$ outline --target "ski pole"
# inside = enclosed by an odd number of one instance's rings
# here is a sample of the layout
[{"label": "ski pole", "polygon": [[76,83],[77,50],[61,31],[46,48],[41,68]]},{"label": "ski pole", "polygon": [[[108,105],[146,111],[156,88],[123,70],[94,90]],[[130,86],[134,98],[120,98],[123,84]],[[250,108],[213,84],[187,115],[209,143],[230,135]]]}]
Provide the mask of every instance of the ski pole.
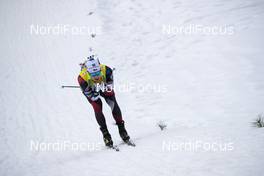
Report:
[{"label": "ski pole", "polygon": [[76,86],[68,85],[62,85],[61,88],[80,88],[80,86]]}]

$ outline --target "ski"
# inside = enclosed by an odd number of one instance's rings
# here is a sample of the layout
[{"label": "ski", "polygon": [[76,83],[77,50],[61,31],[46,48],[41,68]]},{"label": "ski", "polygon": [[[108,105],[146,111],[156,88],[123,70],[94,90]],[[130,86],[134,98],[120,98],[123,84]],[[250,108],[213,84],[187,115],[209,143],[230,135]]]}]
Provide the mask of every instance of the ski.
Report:
[{"label": "ski", "polygon": [[108,149],[112,149],[118,152],[119,151],[120,151],[118,147],[115,145],[111,146],[107,146]]},{"label": "ski", "polygon": [[136,145],[133,141],[129,140],[125,142],[123,142],[129,146],[136,147]]}]

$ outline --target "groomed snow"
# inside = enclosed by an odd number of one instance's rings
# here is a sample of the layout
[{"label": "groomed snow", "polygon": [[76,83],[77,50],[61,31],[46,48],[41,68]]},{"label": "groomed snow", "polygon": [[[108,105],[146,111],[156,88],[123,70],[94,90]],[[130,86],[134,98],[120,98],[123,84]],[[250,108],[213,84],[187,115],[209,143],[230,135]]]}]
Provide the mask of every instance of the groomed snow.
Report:
[{"label": "groomed snow", "polygon": [[[264,113],[264,62],[263,58],[264,0],[234,0],[230,1],[216,0],[212,1],[208,0],[150,0],[146,1],[130,0],[30,1],[0,1],[1,36],[0,103],[0,176],[44,176],[71,175],[102,176],[106,175],[125,176],[197,175],[206,176],[218,175],[225,176],[263,176],[264,140],[264,128],[254,128],[251,123],[256,119],[258,114]],[[127,130],[137,145],[135,148],[123,145],[119,145],[121,151],[117,152],[104,149],[100,132],[91,107],[79,89],[61,89],[60,85],[77,85],[77,79],[80,69],[79,64],[90,54],[89,47],[93,47],[102,63],[116,68],[114,75],[116,87],[131,85],[133,90],[127,91],[120,89],[115,92],[126,123]],[[51,33],[38,35],[32,30],[32,26],[61,26],[65,25],[79,27],[83,26],[100,27],[101,31],[93,38],[89,35],[74,35],[68,32],[64,35]],[[46,143],[67,142],[99,144],[99,150],[83,151],[37,151],[31,150],[32,141]],[[215,26],[224,30],[228,29],[229,34],[180,33],[168,34],[163,28],[170,26],[175,27],[185,27],[194,26],[211,27]],[[109,107],[104,103],[104,111],[115,145],[121,142]],[[163,123],[168,126],[161,132],[157,123]],[[142,85],[149,85],[146,91],[142,90]],[[186,147],[179,148],[180,143]],[[199,145],[196,149],[191,145]],[[217,148],[211,148],[214,143]]]}]

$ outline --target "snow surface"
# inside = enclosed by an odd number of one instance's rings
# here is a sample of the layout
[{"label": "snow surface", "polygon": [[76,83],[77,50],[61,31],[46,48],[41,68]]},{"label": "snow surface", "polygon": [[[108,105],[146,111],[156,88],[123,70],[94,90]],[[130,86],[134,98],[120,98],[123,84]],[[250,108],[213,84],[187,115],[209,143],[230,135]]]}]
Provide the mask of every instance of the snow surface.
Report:
[{"label": "snow surface", "polygon": [[[1,53],[0,86],[1,111],[0,126],[0,176],[28,175],[26,176],[88,175],[102,176],[107,175],[149,175],[153,176],[168,175],[207,175],[242,176],[263,175],[264,143],[264,133],[262,128],[254,128],[251,124],[259,114],[264,112],[263,106],[264,102],[264,62],[263,58],[264,0],[195,0],[150,0],[146,1],[132,0],[94,0],[64,1],[2,0],[0,4]],[[100,57],[101,62],[115,68],[115,85],[120,85],[132,83],[136,85],[148,84],[164,86],[165,92],[117,91],[117,99],[122,111],[129,134],[138,145],[134,148],[120,145],[120,153],[106,149],[101,145],[98,151],[31,151],[31,141],[52,142],[63,141],[101,143],[102,139],[91,107],[79,89],[61,89],[60,85],[76,85],[80,68],[78,64],[88,55],[91,45]],[[102,33],[93,38],[88,35],[38,35],[30,33],[30,27],[32,25],[43,25],[102,26]],[[234,35],[166,34],[162,30],[162,25],[185,26],[191,25],[218,26],[231,26],[234,30]],[[225,151],[199,150],[169,150],[164,148],[164,144],[172,143],[196,142],[229,144],[230,150]],[[110,131],[116,145],[121,142],[109,108],[105,104],[104,109]],[[160,121],[168,126],[162,132],[157,125]]]}]

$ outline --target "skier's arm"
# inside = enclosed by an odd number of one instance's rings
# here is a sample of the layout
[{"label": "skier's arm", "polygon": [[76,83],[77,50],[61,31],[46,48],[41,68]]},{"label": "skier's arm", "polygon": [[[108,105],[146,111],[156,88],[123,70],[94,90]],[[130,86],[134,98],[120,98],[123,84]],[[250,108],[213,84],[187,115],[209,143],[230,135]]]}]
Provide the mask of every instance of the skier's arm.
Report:
[{"label": "skier's arm", "polygon": [[110,67],[106,66],[106,75],[105,90],[105,94],[108,96],[114,95],[113,78],[113,71]]},{"label": "skier's arm", "polygon": [[110,85],[113,84],[113,71],[110,67],[106,66],[106,84]]},{"label": "skier's arm", "polygon": [[93,92],[92,87],[90,87],[86,81],[80,76],[78,76],[78,81],[83,93],[89,100],[94,101],[98,100],[99,96],[99,92],[94,91]]}]

